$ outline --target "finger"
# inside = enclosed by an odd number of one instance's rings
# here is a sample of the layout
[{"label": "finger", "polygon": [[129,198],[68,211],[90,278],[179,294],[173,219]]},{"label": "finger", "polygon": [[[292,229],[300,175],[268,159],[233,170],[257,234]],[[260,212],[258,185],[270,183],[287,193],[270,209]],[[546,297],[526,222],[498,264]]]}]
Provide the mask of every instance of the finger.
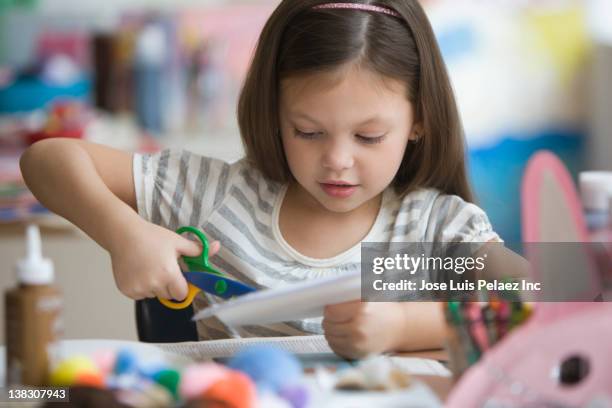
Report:
[{"label": "finger", "polygon": [[202,252],[202,248],[200,244],[194,241],[188,239],[181,236],[179,240],[179,245],[178,243],[177,250],[180,255],[191,256],[189,257],[194,257],[198,256]]},{"label": "finger", "polygon": [[172,297],[168,289],[168,285],[160,285],[162,286],[155,287],[151,289],[153,296],[158,298],[165,299],[172,299]]},{"label": "finger", "polygon": [[349,322],[358,311],[361,307],[361,302],[357,300],[358,301],[353,301],[330,305],[325,306],[324,313],[324,318],[330,322],[337,323],[344,323]]},{"label": "finger", "polygon": [[342,337],[326,336],[326,340],[327,340],[330,347],[335,353],[342,357],[349,359],[356,359],[360,357],[359,351],[355,349],[352,343],[349,339]]},{"label": "finger", "polygon": [[212,241],[209,246],[209,256],[213,256],[220,250],[220,246],[221,246],[219,241]]},{"label": "finger", "polygon": [[322,323],[322,327],[326,336],[339,337],[348,337],[352,334],[353,322],[339,323],[331,322],[325,319],[324,319]]},{"label": "finger", "polygon": [[185,299],[188,293],[188,285],[186,280],[181,276],[179,276],[171,281],[167,286],[167,290],[171,298],[176,300],[181,301]]}]

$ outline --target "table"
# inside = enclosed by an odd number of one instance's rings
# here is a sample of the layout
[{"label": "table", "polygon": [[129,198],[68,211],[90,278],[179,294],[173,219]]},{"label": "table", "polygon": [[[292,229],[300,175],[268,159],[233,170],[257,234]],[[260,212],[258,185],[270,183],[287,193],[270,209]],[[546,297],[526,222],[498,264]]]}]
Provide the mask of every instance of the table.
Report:
[{"label": "table", "polygon": [[[130,341],[118,340],[94,339],[87,340],[66,340],[62,341],[62,346],[64,350],[61,355],[69,353],[72,355],[76,353],[85,354],[90,354],[101,349],[117,349],[123,347],[136,347],[138,355],[146,356],[157,355],[160,361],[166,362],[170,364],[186,364],[190,361],[184,356],[168,353],[151,343],[142,343]],[[446,399],[453,385],[453,381],[451,377],[446,377],[430,375],[413,375],[413,377],[421,381],[429,387],[438,398],[442,401]],[[397,356],[408,357],[426,358],[441,361],[447,361],[448,357],[446,352],[442,350],[429,350],[425,351],[396,353]],[[5,356],[5,346],[0,346],[0,384],[4,384]]]},{"label": "table", "polygon": [[[417,379],[422,381],[431,388],[438,397],[444,402],[448,396],[452,388],[454,381],[452,377],[447,377],[427,375],[412,375]],[[439,349],[441,350],[431,350],[397,353],[398,356],[407,357],[427,358],[437,360],[446,363],[448,362],[448,354],[445,350]]]}]

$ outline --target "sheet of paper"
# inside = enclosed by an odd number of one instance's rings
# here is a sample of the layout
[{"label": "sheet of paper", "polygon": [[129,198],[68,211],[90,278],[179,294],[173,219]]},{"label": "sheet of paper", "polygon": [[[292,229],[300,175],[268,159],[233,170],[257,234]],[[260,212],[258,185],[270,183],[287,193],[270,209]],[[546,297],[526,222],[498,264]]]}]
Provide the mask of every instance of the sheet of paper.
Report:
[{"label": "sheet of paper", "polygon": [[156,343],[155,345],[163,350],[185,356],[197,361],[208,360],[215,358],[231,357],[243,348],[252,345],[256,345],[265,344],[281,348],[295,354],[316,354],[333,353],[323,335],[313,335],[311,336],[264,337],[212,340],[193,342],[171,343]]},{"label": "sheet of paper", "polygon": [[[305,356],[312,355],[316,357],[313,361],[318,360],[323,362],[331,360],[318,357],[325,355],[334,355],[323,335],[310,335],[307,336],[267,337],[245,338],[238,338],[193,342],[171,343],[158,343],[152,344],[166,352],[180,355],[196,361],[200,361],[231,357],[244,347],[263,344],[281,348],[298,356]],[[436,360],[424,358],[384,355],[377,358],[389,359],[396,367],[410,374],[425,375],[450,376],[450,372],[446,367]]]},{"label": "sheet of paper", "polygon": [[197,313],[193,319],[197,320],[216,316],[226,324],[230,326],[251,325],[271,323],[321,316],[325,305],[345,302],[361,298],[361,276],[360,271],[340,276],[319,279],[291,285],[276,289],[267,289],[235,298],[225,302],[213,305]]},{"label": "sheet of paper", "polygon": [[418,375],[428,375],[450,377],[451,375],[451,371],[438,361],[432,359],[426,358],[411,357],[389,356],[389,359],[399,368],[408,373]]}]

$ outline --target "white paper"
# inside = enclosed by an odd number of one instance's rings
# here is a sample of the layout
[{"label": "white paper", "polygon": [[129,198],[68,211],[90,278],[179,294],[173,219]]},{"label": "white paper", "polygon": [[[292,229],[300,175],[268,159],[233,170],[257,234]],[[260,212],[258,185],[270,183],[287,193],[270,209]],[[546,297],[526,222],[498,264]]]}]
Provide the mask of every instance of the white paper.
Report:
[{"label": "white paper", "polygon": [[248,346],[265,344],[283,349],[294,354],[312,354],[333,353],[323,335],[312,335],[310,336],[265,337],[210,340],[195,342],[169,343],[154,344],[158,347],[167,352],[178,354],[189,358],[196,361],[209,360],[215,358],[233,357],[240,350]]},{"label": "white paper", "polygon": [[216,316],[226,324],[230,326],[252,325],[272,323],[321,316],[325,305],[340,303],[348,301],[361,299],[361,272],[357,272],[334,277],[318,279],[275,289],[267,289],[241,296],[222,303],[213,305],[195,314],[193,321]]},{"label": "white paper", "polygon": [[433,359],[416,357],[392,356],[388,356],[392,363],[402,370],[411,374],[418,375],[427,375],[447,377],[451,376],[451,371],[438,361]]}]

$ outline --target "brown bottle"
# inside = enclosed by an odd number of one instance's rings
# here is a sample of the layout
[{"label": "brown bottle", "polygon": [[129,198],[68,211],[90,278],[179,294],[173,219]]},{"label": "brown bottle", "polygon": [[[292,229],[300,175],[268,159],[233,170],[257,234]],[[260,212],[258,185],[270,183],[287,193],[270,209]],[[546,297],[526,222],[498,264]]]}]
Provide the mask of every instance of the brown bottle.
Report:
[{"label": "brown bottle", "polygon": [[62,300],[60,292],[53,286],[53,265],[49,259],[42,258],[39,229],[34,225],[28,225],[27,230],[27,257],[17,262],[18,286],[7,291],[5,295],[5,329],[7,356],[6,361],[6,379],[7,385],[19,385],[42,386],[47,385],[48,381],[50,355],[60,334],[61,326],[60,314],[62,306]]}]

